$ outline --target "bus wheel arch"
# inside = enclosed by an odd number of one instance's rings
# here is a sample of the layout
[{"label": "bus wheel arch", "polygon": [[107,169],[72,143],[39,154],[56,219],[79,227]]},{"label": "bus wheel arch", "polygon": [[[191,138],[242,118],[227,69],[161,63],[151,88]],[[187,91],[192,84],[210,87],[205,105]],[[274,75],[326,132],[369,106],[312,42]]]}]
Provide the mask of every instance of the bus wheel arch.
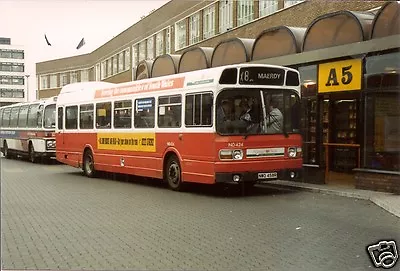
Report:
[{"label": "bus wheel arch", "polygon": [[178,156],[174,151],[169,151],[165,154],[163,162],[163,178],[164,180],[172,190],[177,191],[181,191],[183,187],[182,173],[181,160]]},{"label": "bus wheel arch", "polygon": [[94,164],[94,160],[93,153],[92,149],[88,146],[84,149],[82,160],[82,168],[84,173],[87,177],[91,178],[95,177],[96,173],[95,167]]}]

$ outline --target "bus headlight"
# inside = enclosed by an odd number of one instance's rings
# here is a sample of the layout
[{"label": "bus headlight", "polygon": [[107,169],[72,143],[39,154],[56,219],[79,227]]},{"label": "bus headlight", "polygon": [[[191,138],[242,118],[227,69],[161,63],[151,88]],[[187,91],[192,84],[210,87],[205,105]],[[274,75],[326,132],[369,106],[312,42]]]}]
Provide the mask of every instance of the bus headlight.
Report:
[{"label": "bus headlight", "polygon": [[234,150],[224,149],[219,151],[219,158],[222,160],[239,160],[243,159],[243,151],[241,150]]},{"label": "bus headlight", "polygon": [[243,151],[241,150],[235,150],[234,149],[233,154],[232,156],[234,160],[241,160],[243,157]]},{"label": "bus headlight", "polygon": [[54,149],[56,146],[56,141],[54,140],[48,140],[47,139],[46,144],[47,149]]},{"label": "bus headlight", "polygon": [[289,147],[288,150],[288,156],[291,158],[295,158],[297,153],[296,148],[294,147]]}]

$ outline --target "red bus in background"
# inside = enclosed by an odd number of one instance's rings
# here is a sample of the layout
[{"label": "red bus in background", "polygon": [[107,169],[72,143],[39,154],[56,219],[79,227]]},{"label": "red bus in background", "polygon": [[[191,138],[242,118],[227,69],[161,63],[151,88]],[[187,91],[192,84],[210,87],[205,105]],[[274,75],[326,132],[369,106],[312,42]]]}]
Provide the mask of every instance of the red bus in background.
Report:
[{"label": "red bus in background", "polygon": [[118,84],[99,82],[76,83],[63,87],[57,101],[56,156],[58,161],[82,169],[87,177],[93,177],[97,171],[112,172],[164,179],[173,190],[180,190],[185,182],[191,182],[208,184],[223,183],[240,183],[246,186],[275,179],[291,179],[300,177],[302,166],[302,139],[300,133],[300,83],[299,74],[296,70],[279,66],[255,64],[238,64]]},{"label": "red bus in background", "polygon": [[42,158],[55,158],[56,140],[55,142],[56,104],[57,97],[54,97],[32,102],[14,104],[6,106],[0,107],[0,146],[3,153],[6,158],[11,158],[18,155],[27,156],[31,162],[35,162]]}]

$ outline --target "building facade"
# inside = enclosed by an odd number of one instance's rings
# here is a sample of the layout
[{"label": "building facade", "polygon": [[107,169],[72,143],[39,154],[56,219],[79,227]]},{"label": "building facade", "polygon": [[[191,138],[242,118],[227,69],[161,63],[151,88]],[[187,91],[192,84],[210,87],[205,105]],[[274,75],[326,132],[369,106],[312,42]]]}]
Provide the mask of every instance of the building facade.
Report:
[{"label": "building facade", "polygon": [[[41,97],[57,95],[62,85],[79,79],[79,75],[72,77],[72,72],[88,70],[88,80],[99,80],[111,82],[122,82],[236,63],[249,62],[283,65],[298,69],[302,77],[302,126],[304,142],[304,181],[348,186],[383,191],[400,192],[400,133],[398,128],[400,121],[400,16],[400,4],[395,1],[340,1],[271,1],[183,1],[173,0],[154,12],[90,54],[38,63],[37,68]],[[54,83],[50,86],[49,81],[51,76]]]},{"label": "building facade", "polygon": [[5,38],[0,37],[0,106],[2,106],[14,103],[26,101],[27,93],[26,83],[27,83],[25,72],[25,59],[24,50],[22,46],[12,45],[11,43],[11,39]]}]

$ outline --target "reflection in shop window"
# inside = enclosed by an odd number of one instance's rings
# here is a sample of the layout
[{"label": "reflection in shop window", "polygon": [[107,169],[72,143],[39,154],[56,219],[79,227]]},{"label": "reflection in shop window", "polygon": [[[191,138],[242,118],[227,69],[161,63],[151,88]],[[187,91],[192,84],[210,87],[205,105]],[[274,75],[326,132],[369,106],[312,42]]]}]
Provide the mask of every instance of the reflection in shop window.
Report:
[{"label": "reflection in shop window", "polygon": [[365,122],[366,128],[365,143],[364,166],[367,168],[385,170],[400,171],[400,116],[400,93],[376,93],[374,94],[368,94],[366,98]]}]

